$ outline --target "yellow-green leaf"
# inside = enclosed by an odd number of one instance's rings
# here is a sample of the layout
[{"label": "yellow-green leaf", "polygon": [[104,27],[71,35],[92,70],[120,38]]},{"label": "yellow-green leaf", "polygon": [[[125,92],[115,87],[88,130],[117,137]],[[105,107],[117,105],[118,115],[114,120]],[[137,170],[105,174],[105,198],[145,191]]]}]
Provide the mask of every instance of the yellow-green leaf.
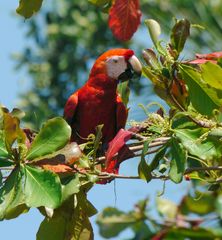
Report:
[{"label": "yellow-green leaf", "polygon": [[30,18],[31,16],[37,12],[38,12],[41,7],[43,0],[20,0],[19,3],[19,5],[17,9],[16,8],[16,12],[26,18]]}]

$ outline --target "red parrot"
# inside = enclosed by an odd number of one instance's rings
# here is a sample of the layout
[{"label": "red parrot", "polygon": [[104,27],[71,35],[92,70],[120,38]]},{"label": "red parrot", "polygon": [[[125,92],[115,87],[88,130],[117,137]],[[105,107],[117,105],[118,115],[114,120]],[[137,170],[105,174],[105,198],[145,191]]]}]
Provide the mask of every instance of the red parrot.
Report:
[{"label": "red parrot", "polygon": [[112,49],[102,54],[95,62],[91,70],[88,80],[83,87],[72,94],[67,101],[64,110],[64,117],[71,127],[72,129],[72,136],[71,141],[75,141],[79,144],[86,142],[88,135],[95,132],[95,127],[103,123],[102,134],[102,144],[108,144],[113,139],[119,130],[119,129],[124,128],[126,123],[128,112],[117,92],[117,86],[119,82],[132,78],[133,73],[140,75],[142,67],[139,61],[132,50],[128,49]]}]

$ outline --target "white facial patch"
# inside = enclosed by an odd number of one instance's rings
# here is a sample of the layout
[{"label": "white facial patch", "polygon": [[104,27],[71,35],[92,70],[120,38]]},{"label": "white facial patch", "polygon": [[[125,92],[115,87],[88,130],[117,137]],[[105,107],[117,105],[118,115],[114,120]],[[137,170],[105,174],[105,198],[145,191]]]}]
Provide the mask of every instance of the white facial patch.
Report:
[{"label": "white facial patch", "polygon": [[124,57],[122,56],[112,56],[106,60],[106,63],[107,73],[110,78],[117,79],[120,75],[122,73],[127,69],[127,64]]}]

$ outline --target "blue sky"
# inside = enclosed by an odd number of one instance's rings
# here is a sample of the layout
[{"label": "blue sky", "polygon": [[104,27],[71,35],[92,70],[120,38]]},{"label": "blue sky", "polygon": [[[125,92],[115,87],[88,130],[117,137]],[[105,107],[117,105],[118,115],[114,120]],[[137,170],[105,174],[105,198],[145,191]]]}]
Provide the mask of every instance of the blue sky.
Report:
[{"label": "blue sky", "polygon": [[[22,18],[15,14],[15,10],[19,1],[1,1],[0,6],[0,15],[1,19],[0,24],[1,32],[0,69],[1,75],[0,102],[9,108],[15,107],[19,92],[25,91],[29,79],[24,70],[19,72],[20,73],[14,71],[15,63],[11,58],[12,54],[21,51],[27,43],[25,36],[25,23]],[[139,180],[116,180],[116,191],[117,201],[115,205],[114,183],[109,184],[104,186],[100,185],[96,185],[89,193],[89,199],[99,211],[108,206],[115,206],[126,211],[131,209],[137,201],[149,196],[151,199],[151,203],[154,203],[155,196],[157,192],[162,190],[163,184],[162,182],[155,180],[148,184]],[[2,239],[12,240],[16,239],[29,240],[34,240],[40,223],[43,218],[37,210],[33,209],[27,214],[25,214],[14,220],[0,222],[0,231]],[[171,183],[167,183],[164,197],[178,201],[182,194],[187,188],[185,184],[181,187]],[[131,107],[131,112],[130,119],[145,118],[141,110],[137,110],[138,108],[136,103],[146,103],[149,99],[149,94],[138,97],[132,96],[134,104]],[[122,164],[121,173],[129,175],[137,175],[137,169],[138,159],[133,159]],[[95,240],[103,240],[99,236],[97,227],[93,222],[93,227],[95,231]],[[122,240],[122,236],[130,236],[132,232],[128,231],[117,238]],[[95,217],[91,220],[94,221]]]}]

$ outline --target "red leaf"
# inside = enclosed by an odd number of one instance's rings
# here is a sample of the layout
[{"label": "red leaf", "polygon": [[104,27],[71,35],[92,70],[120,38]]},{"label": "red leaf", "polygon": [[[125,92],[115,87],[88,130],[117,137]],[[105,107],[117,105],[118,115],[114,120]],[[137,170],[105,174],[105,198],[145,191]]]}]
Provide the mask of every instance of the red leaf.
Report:
[{"label": "red leaf", "polygon": [[215,60],[205,59],[199,58],[197,59],[193,59],[195,60],[188,61],[188,63],[193,64],[203,64],[207,62],[211,62],[216,64],[218,62]]},{"label": "red leaf", "polygon": [[109,144],[108,151],[107,149],[106,156],[106,169],[109,169],[109,172],[111,172],[111,170],[115,168],[115,166],[117,163],[117,159],[113,159],[116,154],[124,147],[126,142],[131,138],[132,134],[132,132],[122,129],[121,128],[115,137]]},{"label": "red leaf", "polygon": [[219,52],[214,52],[207,54],[195,54],[196,58],[201,59],[209,59],[207,60],[212,59],[216,59],[214,60],[221,58],[222,58],[222,52],[221,51]]},{"label": "red leaf", "polygon": [[115,0],[115,1],[109,12],[109,26],[112,31],[113,34],[118,40],[122,41],[126,41],[130,40],[133,35],[136,31],[138,27],[140,24],[141,17],[141,13],[139,4],[139,0]]}]

